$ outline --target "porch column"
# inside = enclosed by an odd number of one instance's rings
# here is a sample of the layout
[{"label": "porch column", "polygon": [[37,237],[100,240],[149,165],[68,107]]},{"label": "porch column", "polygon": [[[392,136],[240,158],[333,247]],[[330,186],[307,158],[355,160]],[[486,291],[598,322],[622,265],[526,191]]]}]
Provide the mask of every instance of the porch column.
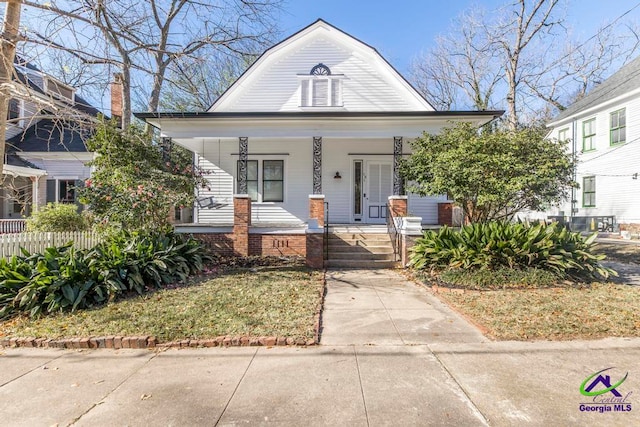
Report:
[{"label": "porch column", "polygon": [[32,191],[31,212],[35,212],[38,210],[39,206],[39,177],[37,176],[31,176],[30,179],[32,183]]},{"label": "porch column", "polygon": [[399,136],[394,137],[393,154],[393,195],[396,196],[403,195],[404,191],[402,178],[400,174],[400,162],[402,155],[403,137]]},{"label": "porch column", "polygon": [[164,162],[168,162],[170,161],[173,144],[172,139],[169,137],[163,137],[162,139],[161,137],[161,142],[162,158]]},{"label": "porch column", "polygon": [[247,181],[247,172],[248,150],[248,137],[239,137],[239,163],[238,190],[238,194],[243,195],[248,194]]},{"label": "porch column", "polygon": [[313,194],[322,194],[322,137],[313,137]]},{"label": "porch column", "polygon": [[240,256],[249,256],[249,228],[251,224],[251,199],[249,195],[245,194],[234,195],[234,205],[233,248],[235,253]]}]

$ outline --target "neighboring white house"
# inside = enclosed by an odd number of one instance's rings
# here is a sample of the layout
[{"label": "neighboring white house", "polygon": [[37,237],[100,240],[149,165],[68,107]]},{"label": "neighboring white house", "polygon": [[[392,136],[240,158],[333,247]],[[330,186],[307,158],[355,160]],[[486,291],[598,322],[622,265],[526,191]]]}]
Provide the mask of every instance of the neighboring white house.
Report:
[{"label": "neighboring white house", "polygon": [[588,231],[600,228],[603,232],[612,221],[606,217],[614,217],[617,224],[640,224],[640,197],[636,197],[640,189],[640,118],[640,56],[622,68],[556,117],[547,126],[551,129],[550,137],[570,141],[571,151],[577,155],[578,164],[576,178],[580,188],[574,191],[573,197],[552,213],[574,218],[578,229],[582,224]]},{"label": "neighboring white house", "polygon": [[[208,171],[209,189],[200,191],[194,222],[215,226],[231,225],[234,221],[233,194],[248,194],[252,199],[251,213],[253,226],[295,226],[304,224],[309,216],[309,194],[323,195],[329,206],[329,222],[344,224],[379,224],[385,222],[388,196],[403,194],[403,183],[398,172],[398,160],[410,152],[409,141],[422,135],[423,131],[434,133],[456,121],[468,121],[480,126],[501,115],[503,111],[436,111],[375,49],[322,20],[319,20],[267,50],[206,112],[178,113],[139,113],[135,115],[160,129],[162,136],[194,152],[197,165]],[[420,216],[424,224],[436,224],[438,220],[438,202],[446,201],[446,197],[420,197],[409,194],[408,209],[409,215]]]},{"label": "neighboring white house", "polygon": [[77,203],[75,187],[82,184],[90,175],[90,168],[85,165],[92,157],[92,153],[87,152],[84,142],[89,135],[88,131],[75,120],[90,120],[98,115],[99,111],[78,95],[75,89],[41,71],[31,64],[16,58],[15,65],[15,96],[9,103],[6,146],[4,155],[3,180],[0,202],[0,219],[19,219],[29,215],[36,208],[50,202]]}]

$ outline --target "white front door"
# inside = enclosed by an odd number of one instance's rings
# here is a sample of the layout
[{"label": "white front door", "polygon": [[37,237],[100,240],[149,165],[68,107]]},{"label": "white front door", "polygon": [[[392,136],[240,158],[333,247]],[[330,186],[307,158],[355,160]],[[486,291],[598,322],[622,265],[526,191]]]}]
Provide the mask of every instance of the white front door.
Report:
[{"label": "white front door", "polygon": [[364,211],[367,223],[376,224],[384,224],[386,220],[388,197],[392,195],[392,166],[391,162],[371,161],[367,163],[367,173],[365,179],[365,186],[366,192],[364,195],[365,202]]}]

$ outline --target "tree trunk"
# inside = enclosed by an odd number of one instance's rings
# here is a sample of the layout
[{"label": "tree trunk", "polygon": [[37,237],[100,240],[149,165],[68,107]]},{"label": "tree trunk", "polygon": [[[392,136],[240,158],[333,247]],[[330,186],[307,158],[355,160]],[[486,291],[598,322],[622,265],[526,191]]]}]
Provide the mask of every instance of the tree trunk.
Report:
[{"label": "tree trunk", "polygon": [[8,106],[11,97],[10,90],[10,86],[12,82],[13,69],[13,64],[15,56],[16,46],[18,39],[18,30],[20,22],[21,4],[19,0],[8,0],[5,11],[4,24],[4,30],[0,42],[0,142],[0,153],[2,156],[0,163],[0,176],[2,173],[4,164],[5,152],[6,128],[7,124]]}]

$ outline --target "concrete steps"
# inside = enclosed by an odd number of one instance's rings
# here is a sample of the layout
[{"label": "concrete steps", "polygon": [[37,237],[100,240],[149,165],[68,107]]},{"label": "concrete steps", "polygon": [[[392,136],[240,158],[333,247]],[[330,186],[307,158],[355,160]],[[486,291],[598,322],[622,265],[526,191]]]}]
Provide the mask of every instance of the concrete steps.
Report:
[{"label": "concrete steps", "polygon": [[395,260],[393,249],[389,236],[385,233],[367,233],[349,232],[335,233],[329,233],[328,243],[329,253],[328,267],[337,268],[398,268],[400,263]]}]

